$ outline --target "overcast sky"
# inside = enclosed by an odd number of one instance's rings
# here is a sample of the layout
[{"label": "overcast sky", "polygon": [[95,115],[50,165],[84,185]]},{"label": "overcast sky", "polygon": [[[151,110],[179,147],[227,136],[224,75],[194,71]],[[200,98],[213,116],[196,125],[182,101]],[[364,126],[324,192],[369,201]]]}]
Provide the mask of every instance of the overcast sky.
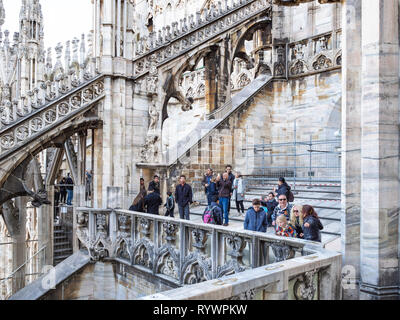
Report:
[{"label": "overcast sky", "polygon": [[[42,9],[44,20],[45,47],[55,47],[59,41],[60,42],[64,43],[69,40],[71,40],[75,37],[79,38],[82,33],[87,34],[92,28],[92,15],[91,0],[40,0],[42,5]],[[2,29],[3,31],[7,29],[10,31],[11,39],[14,32],[18,32],[19,27],[18,26],[19,16],[22,0],[3,0],[6,13],[5,23]]]}]

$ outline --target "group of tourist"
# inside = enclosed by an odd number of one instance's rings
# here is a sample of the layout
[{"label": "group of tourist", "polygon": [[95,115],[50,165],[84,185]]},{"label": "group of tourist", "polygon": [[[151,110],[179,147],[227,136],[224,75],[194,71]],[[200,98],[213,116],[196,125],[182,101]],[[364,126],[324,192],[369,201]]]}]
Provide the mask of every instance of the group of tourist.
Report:
[{"label": "group of tourist", "polygon": [[[214,175],[212,168],[208,169],[202,181],[207,200],[207,206],[202,216],[203,222],[228,226],[232,198],[235,202],[238,213],[244,215],[244,230],[267,232],[268,228],[274,228],[276,235],[287,237],[295,237],[307,240],[321,241],[321,231],[323,226],[317,214],[312,206],[293,204],[294,198],[291,188],[283,178],[279,178],[277,187],[266,196],[261,199],[254,199],[251,206],[245,214],[244,204],[246,188],[242,175],[238,172],[234,176],[231,165],[227,165],[223,174]],[[190,220],[190,206],[193,202],[193,193],[192,188],[186,181],[186,175],[181,175],[174,194],[168,190],[165,205],[165,216],[174,217],[175,204],[177,203],[180,219]],[[159,209],[162,204],[162,200],[160,192],[160,178],[156,174],[146,190],[144,178],[140,178],[140,191],[129,210],[159,215]]]},{"label": "group of tourist", "polygon": [[62,177],[59,181],[57,185],[55,187],[55,191],[54,195],[55,199],[55,205],[58,206],[61,202],[61,204],[72,205],[73,195],[73,190],[74,184],[73,180],[68,172],[67,177]]},{"label": "group of tourist", "polygon": [[223,215],[223,226],[229,226],[229,218],[231,207],[231,203],[232,197],[235,201],[237,210],[239,214],[245,212],[243,202],[245,199],[245,185],[241,173],[237,172],[236,175],[232,174],[232,165],[227,165],[224,172],[215,176],[213,170],[209,168],[203,179],[202,184],[204,187],[204,191],[207,197],[208,206],[206,210],[212,211],[216,209],[219,210],[216,206],[218,203]]},{"label": "group of tourist", "polygon": [[[162,204],[162,199],[160,193],[160,180],[159,176],[155,175],[149,185],[146,191],[145,182],[143,178],[140,179],[140,190],[129,210],[139,212],[144,212],[152,214],[159,215],[159,208]],[[167,199],[164,206],[166,209],[166,216],[174,217],[175,202],[178,204],[180,218],[183,219],[190,220],[190,206],[193,202],[193,194],[191,186],[186,183],[186,176],[182,175],[179,179],[179,183],[176,187],[175,194],[175,199],[170,190],[167,194]]]},{"label": "group of tourist", "polygon": [[[245,218],[244,225],[244,229],[253,231],[266,232],[269,227],[274,227],[276,235],[287,237],[292,237],[321,242],[321,232],[323,226],[314,208],[309,205],[290,204],[289,201],[293,201],[294,199],[290,186],[286,182],[284,178],[280,178],[278,187],[275,192],[271,192],[263,200],[255,199],[252,202],[252,207],[248,209]],[[279,199],[276,201],[275,196]]]},{"label": "group of tourist", "polygon": [[[72,205],[73,198],[74,194],[74,182],[70,174],[71,173],[67,173],[67,177],[61,177],[56,186],[55,184],[55,192],[54,196],[55,202],[55,206],[58,206],[60,204]],[[92,195],[93,170],[86,170],[85,177],[85,197],[86,201],[91,199]]]}]

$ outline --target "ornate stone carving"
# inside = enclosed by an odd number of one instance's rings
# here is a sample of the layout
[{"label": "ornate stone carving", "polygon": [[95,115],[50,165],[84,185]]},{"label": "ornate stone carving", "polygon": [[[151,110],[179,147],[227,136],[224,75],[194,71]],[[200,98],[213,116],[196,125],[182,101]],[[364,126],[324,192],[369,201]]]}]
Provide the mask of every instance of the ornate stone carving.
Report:
[{"label": "ornate stone carving", "polygon": [[309,271],[304,274],[299,276],[297,279],[293,289],[296,300],[313,300],[315,299],[315,295],[317,292],[317,287],[315,283],[315,276],[319,276],[316,270],[312,271]]},{"label": "ornate stone carving", "polygon": [[229,300],[254,300],[255,294],[255,289],[250,289],[236,296],[231,297]]},{"label": "ornate stone carving", "polygon": [[[230,9],[232,11],[228,16],[220,17],[227,13],[216,9],[206,16],[209,22],[207,25],[199,24],[201,18],[197,17],[198,24],[189,21],[189,25],[193,26],[197,25],[197,30],[187,33],[188,28],[187,21],[183,18],[181,24],[174,22],[170,26],[166,26],[165,31],[165,37],[159,36],[155,44],[155,50],[160,51],[164,51],[164,54],[159,55],[153,51],[150,52],[150,48],[139,44],[137,47],[138,58],[134,60],[134,77],[140,77],[149,71],[150,66],[145,66],[146,56],[154,54],[158,56],[157,63],[162,63],[171,57],[171,55],[177,56],[190,48],[195,47],[208,38],[212,37],[218,32],[222,32],[237,23],[239,19],[242,21],[247,21],[251,18],[257,16],[260,12],[268,11],[269,18],[271,15],[271,6],[268,1],[260,0],[247,0],[240,9],[235,7]],[[146,43],[144,36],[139,42]],[[179,24],[182,28],[177,28]]]},{"label": "ornate stone carving", "polygon": [[332,67],[332,61],[324,55],[320,54],[313,64],[313,69],[316,70],[321,70],[326,69]]},{"label": "ornate stone carving", "polygon": [[304,73],[307,72],[307,68],[305,62],[301,60],[297,60],[290,69],[290,74],[293,75],[299,75]]},{"label": "ornate stone carving", "polygon": [[176,239],[176,234],[178,230],[178,225],[168,222],[164,222],[163,225],[164,232],[165,234],[165,238],[168,243],[174,243]]},{"label": "ornate stone carving", "polygon": [[295,252],[290,246],[283,244],[277,243],[275,243],[271,245],[275,258],[275,262],[278,262],[293,258],[295,254]]},{"label": "ornate stone carving", "polygon": [[[63,118],[70,116],[72,112],[76,111],[77,109],[86,107],[95,102],[104,95],[104,86],[102,80],[98,80],[83,88],[80,93],[75,93],[70,97],[66,96],[63,100],[56,105],[50,103],[45,108],[39,109],[35,113],[29,114],[21,114],[22,118],[19,122],[11,124],[5,128],[2,128],[2,133],[0,133],[0,155],[5,150],[9,150],[17,146],[24,144],[26,140],[36,134],[45,130]],[[80,97],[81,93],[85,97],[82,101]]]},{"label": "ornate stone carving", "polygon": [[129,236],[130,226],[130,222],[131,218],[129,216],[123,215],[119,215],[118,218],[119,224],[120,236],[125,238]]},{"label": "ornate stone carving", "polygon": [[145,237],[149,237],[150,235],[151,220],[143,218],[140,218],[139,222],[141,227],[141,231],[140,229],[141,234]]},{"label": "ornate stone carving", "polygon": [[149,133],[154,131],[156,130],[158,126],[159,114],[160,114],[156,105],[156,103],[154,100],[150,106],[149,111],[150,122],[149,127]]},{"label": "ornate stone carving", "polygon": [[132,252],[133,252],[133,264],[140,265],[147,268],[152,270],[153,268],[154,250],[154,246],[148,239],[144,238],[138,241],[134,244]]},{"label": "ornate stone carving", "polygon": [[181,284],[193,284],[202,282],[207,281],[212,279],[212,273],[211,275],[212,266],[211,259],[203,255],[199,252],[191,252],[184,260],[182,268]]},{"label": "ornate stone carving", "polygon": [[194,242],[193,243],[193,247],[200,252],[204,252],[206,245],[206,244],[208,237],[207,231],[199,229],[193,229],[192,232]]},{"label": "ornate stone carving", "polygon": [[180,256],[179,251],[174,249],[172,245],[167,244],[161,247],[156,255],[156,259],[155,268],[154,272],[163,274],[171,277],[175,279],[179,280],[179,268]]},{"label": "ornate stone carving", "polygon": [[129,247],[128,243],[124,240],[122,240],[119,245],[116,253],[116,257],[119,258],[129,261],[131,260],[131,255],[129,251]]}]

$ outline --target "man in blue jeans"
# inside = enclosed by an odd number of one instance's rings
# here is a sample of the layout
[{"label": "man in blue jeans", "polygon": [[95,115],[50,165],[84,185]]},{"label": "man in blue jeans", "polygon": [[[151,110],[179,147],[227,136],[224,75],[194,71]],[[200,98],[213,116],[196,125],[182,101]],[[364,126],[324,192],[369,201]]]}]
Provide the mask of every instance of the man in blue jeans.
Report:
[{"label": "man in blue jeans", "polygon": [[192,197],[192,189],[190,185],[186,184],[186,178],[183,174],[180,177],[180,184],[176,187],[175,194],[175,200],[178,205],[180,217],[180,219],[183,219],[190,220],[190,212],[189,207],[192,202],[193,204]]},{"label": "man in blue jeans", "polygon": [[67,198],[67,205],[72,205],[73,195],[73,191],[74,183],[71,177],[69,172],[66,180]]},{"label": "man in blue jeans", "polygon": [[229,224],[229,204],[232,188],[232,183],[229,179],[229,173],[225,172],[222,177],[222,181],[220,174],[217,179],[217,186],[219,193],[219,199],[221,204],[222,204],[224,215],[224,226],[228,226]]}]

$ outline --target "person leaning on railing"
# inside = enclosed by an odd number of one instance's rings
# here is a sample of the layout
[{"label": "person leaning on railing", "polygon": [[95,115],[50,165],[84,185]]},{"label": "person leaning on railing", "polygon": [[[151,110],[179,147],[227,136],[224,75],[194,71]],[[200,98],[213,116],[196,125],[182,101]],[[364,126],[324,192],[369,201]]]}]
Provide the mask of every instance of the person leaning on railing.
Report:
[{"label": "person leaning on railing", "polygon": [[308,205],[304,205],[302,209],[303,225],[304,239],[314,241],[321,242],[321,230],[323,230],[323,226],[317,214],[312,206]]},{"label": "person leaning on railing", "polygon": [[302,205],[295,205],[297,204],[293,205],[290,216],[290,225],[294,227],[298,238],[303,238],[304,234],[303,233],[303,226]]},{"label": "person leaning on railing", "polygon": [[252,207],[248,209],[246,214],[245,216],[244,225],[244,229],[246,230],[262,232],[266,232],[268,227],[267,216],[266,212],[261,208],[261,201],[258,199],[254,199],[252,202]]}]

